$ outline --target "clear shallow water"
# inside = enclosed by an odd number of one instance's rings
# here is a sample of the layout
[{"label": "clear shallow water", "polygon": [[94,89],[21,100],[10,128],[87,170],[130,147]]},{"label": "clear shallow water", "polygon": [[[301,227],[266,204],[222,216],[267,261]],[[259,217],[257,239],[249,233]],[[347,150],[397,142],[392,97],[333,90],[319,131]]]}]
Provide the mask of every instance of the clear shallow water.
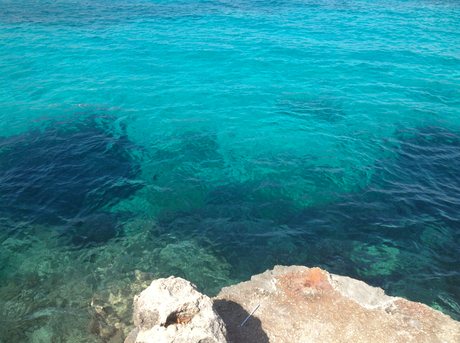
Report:
[{"label": "clear shallow water", "polygon": [[153,277],[183,276],[195,283],[203,292],[213,296],[221,287],[238,282],[280,263],[322,267],[333,273],[349,275],[385,289],[387,293],[426,303],[460,320],[460,127],[460,5],[454,1],[124,1],[1,1],[0,6],[0,197],[1,201],[0,264],[1,341],[31,342],[50,341],[99,342],[103,334],[94,328],[92,305],[100,297],[117,309],[129,305],[113,295],[121,288],[130,300],[129,284]]}]

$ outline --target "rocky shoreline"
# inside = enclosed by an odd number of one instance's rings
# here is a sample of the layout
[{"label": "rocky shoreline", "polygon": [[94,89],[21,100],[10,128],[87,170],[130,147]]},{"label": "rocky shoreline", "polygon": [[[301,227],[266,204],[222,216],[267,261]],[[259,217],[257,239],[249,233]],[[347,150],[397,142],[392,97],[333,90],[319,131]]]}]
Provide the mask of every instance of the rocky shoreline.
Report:
[{"label": "rocky shoreline", "polygon": [[[102,340],[112,343],[122,340],[126,343],[156,343],[181,342],[200,343],[249,342],[258,343],[273,342],[277,343],[350,342],[425,342],[460,343],[460,323],[446,315],[423,304],[409,301],[402,298],[387,296],[382,289],[370,286],[363,282],[348,277],[331,274],[318,268],[309,268],[301,266],[275,266],[274,269],[252,277],[250,281],[223,288],[219,294],[212,299],[198,292],[195,286],[185,279],[173,277],[155,280],[134,299],[134,330],[131,325],[111,330]],[[98,319],[92,322],[100,329],[107,328],[117,320],[109,315],[104,316],[104,308],[100,306]],[[243,326],[244,320],[254,311]]]}]

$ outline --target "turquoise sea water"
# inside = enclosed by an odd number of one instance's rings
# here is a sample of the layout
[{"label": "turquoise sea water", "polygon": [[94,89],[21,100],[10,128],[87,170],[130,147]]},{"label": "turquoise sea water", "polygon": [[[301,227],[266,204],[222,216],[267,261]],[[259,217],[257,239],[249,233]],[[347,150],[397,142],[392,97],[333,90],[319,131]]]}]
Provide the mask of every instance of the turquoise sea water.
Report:
[{"label": "turquoise sea water", "polygon": [[[221,287],[240,282],[277,264],[318,266],[336,274],[348,275],[384,289],[389,294],[425,303],[460,321],[460,2],[444,0],[372,1],[304,1],[84,0],[1,1],[0,9],[0,342],[123,342],[123,330],[107,319],[114,312],[129,327],[133,283],[174,275],[188,278],[205,294],[215,295]],[[103,315],[95,313],[96,301],[104,301]]]}]

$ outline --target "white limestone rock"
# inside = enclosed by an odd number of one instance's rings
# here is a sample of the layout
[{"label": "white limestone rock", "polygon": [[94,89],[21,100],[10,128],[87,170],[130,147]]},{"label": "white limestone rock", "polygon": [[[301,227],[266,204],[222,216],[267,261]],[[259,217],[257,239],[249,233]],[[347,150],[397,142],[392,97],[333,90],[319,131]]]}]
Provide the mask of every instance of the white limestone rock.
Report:
[{"label": "white limestone rock", "polygon": [[193,284],[186,280],[173,277],[158,279],[152,282],[150,286],[139,295],[134,298],[134,313],[133,317],[136,328],[129,336],[127,341],[141,343],[165,343],[178,342],[201,343],[222,343],[227,342],[225,324],[213,308],[213,304],[210,298],[198,292]]}]

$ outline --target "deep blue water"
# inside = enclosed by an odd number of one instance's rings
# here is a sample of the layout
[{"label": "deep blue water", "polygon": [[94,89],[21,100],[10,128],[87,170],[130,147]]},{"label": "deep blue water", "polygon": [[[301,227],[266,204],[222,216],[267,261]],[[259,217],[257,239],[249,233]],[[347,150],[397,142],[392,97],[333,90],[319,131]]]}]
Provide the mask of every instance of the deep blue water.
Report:
[{"label": "deep blue water", "polygon": [[[90,310],[95,297],[126,287],[144,277],[182,276],[195,283],[202,292],[214,296],[221,287],[242,281],[277,264],[319,266],[333,273],[351,276],[383,289],[389,294],[424,303],[460,320],[460,2],[452,1],[409,0],[405,1],[246,1],[68,0],[2,1],[0,8],[0,342],[102,342],[102,338],[92,328]],[[117,309],[131,306],[110,298]]]}]

